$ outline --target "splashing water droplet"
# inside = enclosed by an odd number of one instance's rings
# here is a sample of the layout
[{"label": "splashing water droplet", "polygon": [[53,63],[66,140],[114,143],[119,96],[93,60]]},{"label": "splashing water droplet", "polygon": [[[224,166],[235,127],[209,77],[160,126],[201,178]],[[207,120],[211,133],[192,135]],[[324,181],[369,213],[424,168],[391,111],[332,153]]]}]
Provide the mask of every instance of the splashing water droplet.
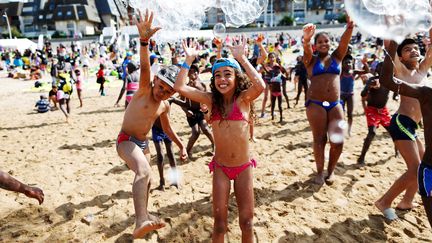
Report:
[{"label": "splashing water droplet", "polygon": [[213,29],[213,33],[215,37],[222,38],[224,37],[226,30],[225,25],[221,23],[216,23],[218,24],[214,25]]},{"label": "splashing water droplet", "polygon": [[169,180],[171,184],[180,185],[181,179],[182,179],[182,175],[180,171],[175,168],[171,168],[168,172],[168,180]]},{"label": "splashing water droplet", "polygon": [[343,143],[344,139],[344,137],[342,133],[333,133],[331,134],[330,134],[329,138],[332,143],[338,144]]},{"label": "splashing water droplet", "polygon": [[338,122],[338,127],[345,130],[346,129],[348,128],[348,125],[346,121],[342,120]]}]

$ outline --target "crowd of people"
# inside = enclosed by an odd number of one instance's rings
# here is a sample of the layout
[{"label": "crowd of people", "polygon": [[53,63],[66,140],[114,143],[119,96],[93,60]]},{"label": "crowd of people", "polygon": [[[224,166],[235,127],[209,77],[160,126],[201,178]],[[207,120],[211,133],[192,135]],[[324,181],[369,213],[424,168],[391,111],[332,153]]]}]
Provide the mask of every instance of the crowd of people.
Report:
[{"label": "crowd of people", "polygon": [[[214,227],[212,236],[213,242],[223,242],[228,228],[228,196],[233,180],[243,242],[253,242],[254,193],[252,169],[257,166],[257,161],[251,157],[250,143],[255,141],[253,130],[255,120],[270,116],[273,121],[278,116],[280,125],[284,123],[284,111],[298,105],[302,92],[312,135],[312,147],[316,168],[314,183],[332,185],[336,179],[334,172],[343,149],[345,138],[351,136],[355,95],[361,95],[368,133],[357,161],[359,166],[366,166],[366,154],[380,125],[386,129],[394,142],[396,156],[400,154],[408,168],[375,204],[386,219],[395,221],[398,217],[391,204],[399,194],[405,193],[396,208],[402,210],[415,208],[414,197],[419,189],[429,221],[432,226],[432,190],[431,127],[430,88],[425,85],[432,65],[432,51],[429,38],[407,38],[399,46],[394,42],[374,38],[363,40],[360,34],[353,36],[355,25],[349,18],[345,29],[340,38],[325,32],[317,32],[314,24],[304,25],[302,38],[297,40],[286,34],[279,34],[275,43],[269,43],[263,35],[249,37],[235,36],[222,39],[204,40],[188,38],[178,43],[158,44],[151,37],[161,29],[152,25],[153,13],[147,11],[136,23],[139,33],[139,41],[131,41],[127,48],[121,48],[114,42],[109,45],[93,43],[83,47],[71,44],[70,48],[60,45],[54,53],[50,42],[46,42],[44,49],[33,53],[3,52],[3,67],[9,71],[11,77],[18,77],[21,69],[30,69],[29,79],[39,82],[43,77],[51,76],[49,96],[42,95],[36,105],[38,112],[60,109],[68,120],[71,112],[70,98],[75,89],[82,108],[84,83],[95,73],[94,80],[99,86],[100,95],[105,96],[106,76],[114,73],[124,82],[113,105],[118,107],[125,95],[125,114],[116,145],[117,153],[135,174],[132,189],[136,220],[133,236],[139,239],[151,231],[164,227],[166,223],[147,212],[151,175],[149,141],[150,136],[156,148],[159,183],[156,189],[165,190],[162,141],[172,171],[176,171],[176,160],[173,152],[172,141],[179,147],[181,160],[193,157],[194,146],[201,132],[210,140],[213,157],[208,166],[213,175],[212,186]],[[172,104],[180,106],[191,129],[191,134],[186,146],[171,126],[169,115]],[[393,116],[386,105],[391,91],[394,93],[393,98],[401,103]],[[290,105],[286,87],[291,81],[296,90],[295,104]],[[27,188],[26,195],[43,201],[43,192],[37,188]],[[426,145],[417,137],[416,130],[423,119]],[[296,63],[288,63],[284,55],[289,50],[295,57]],[[325,173],[325,146],[330,143],[327,171]],[[360,94],[355,93],[355,84],[358,80],[364,87]],[[263,95],[260,111],[255,110],[256,99]],[[10,184],[18,182],[7,177],[0,178]],[[201,80],[204,74],[211,75],[210,80]],[[178,187],[178,182],[173,181],[171,185]],[[277,102],[278,114],[274,110]]]}]

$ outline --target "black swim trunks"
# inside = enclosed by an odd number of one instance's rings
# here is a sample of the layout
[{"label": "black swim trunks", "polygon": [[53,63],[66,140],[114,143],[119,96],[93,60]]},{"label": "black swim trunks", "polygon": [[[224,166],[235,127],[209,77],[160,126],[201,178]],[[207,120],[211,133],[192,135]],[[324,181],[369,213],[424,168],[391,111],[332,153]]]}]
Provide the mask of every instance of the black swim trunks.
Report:
[{"label": "black swim trunks", "polygon": [[418,128],[418,124],[413,120],[410,117],[400,114],[395,113],[392,117],[391,121],[390,122],[389,131],[391,136],[393,140],[410,140],[415,141],[417,137],[416,130]]},{"label": "black swim trunks", "polygon": [[204,120],[204,116],[203,112],[199,111],[198,112],[194,112],[194,115],[190,117],[187,117],[187,121],[190,127],[192,127]]}]

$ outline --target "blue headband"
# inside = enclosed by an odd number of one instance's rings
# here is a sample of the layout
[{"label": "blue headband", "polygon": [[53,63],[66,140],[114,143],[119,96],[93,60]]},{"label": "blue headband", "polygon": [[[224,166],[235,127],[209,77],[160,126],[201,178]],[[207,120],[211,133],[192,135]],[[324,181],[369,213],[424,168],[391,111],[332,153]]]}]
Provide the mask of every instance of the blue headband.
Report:
[{"label": "blue headband", "polygon": [[220,68],[223,67],[227,67],[225,66],[231,67],[240,71],[241,71],[241,68],[239,64],[235,59],[229,58],[220,58],[222,59],[217,59],[214,64],[212,68],[212,75],[214,76],[215,71]]}]

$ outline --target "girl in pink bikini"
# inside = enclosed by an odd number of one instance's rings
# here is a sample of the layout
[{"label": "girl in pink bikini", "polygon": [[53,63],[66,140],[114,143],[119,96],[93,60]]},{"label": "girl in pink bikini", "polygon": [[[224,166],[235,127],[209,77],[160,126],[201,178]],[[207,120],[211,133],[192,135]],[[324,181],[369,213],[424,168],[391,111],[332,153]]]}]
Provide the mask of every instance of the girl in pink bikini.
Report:
[{"label": "girl in pink bikini", "polygon": [[84,107],[83,106],[82,99],[82,83],[83,81],[80,70],[78,69],[76,69],[74,70],[76,78],[75,83],[77,91],[78,98],[80,103],[80,108]]},{"label": "girl in pink bikini", "polygon": [[[256,166],[255,160],[250,156],[249,145],[249,131],[250,105],[262,92],[265,88],[265,84],[260,75],[252,66],[245,55],[246,38],[243,38],[238,45],[230,46],[232,54],[236,60],[229,58],[217,59],[212,68],[211,92],[202,91],[186,85],[185,81],[190,67],[198,52],[194,43],[189,48],[184,41],[183,45],[186,55],[186,59],[173,88],[183,96],[207,106],[210,113],[210,120],[213,130],[215,146],[214,156],[209,165],[210,170],[213,174],[213,208],[214,224],[212,238],[213,242],[223,242],[228,228],[228,202],[231,186],[230,181],[234,180],[234,190],[239,210],[239,219],[243,242],[253,242],[253,225],[254,201],[252,167]],[[240,64],[244,68],[246,75],[242,72]]]}]

